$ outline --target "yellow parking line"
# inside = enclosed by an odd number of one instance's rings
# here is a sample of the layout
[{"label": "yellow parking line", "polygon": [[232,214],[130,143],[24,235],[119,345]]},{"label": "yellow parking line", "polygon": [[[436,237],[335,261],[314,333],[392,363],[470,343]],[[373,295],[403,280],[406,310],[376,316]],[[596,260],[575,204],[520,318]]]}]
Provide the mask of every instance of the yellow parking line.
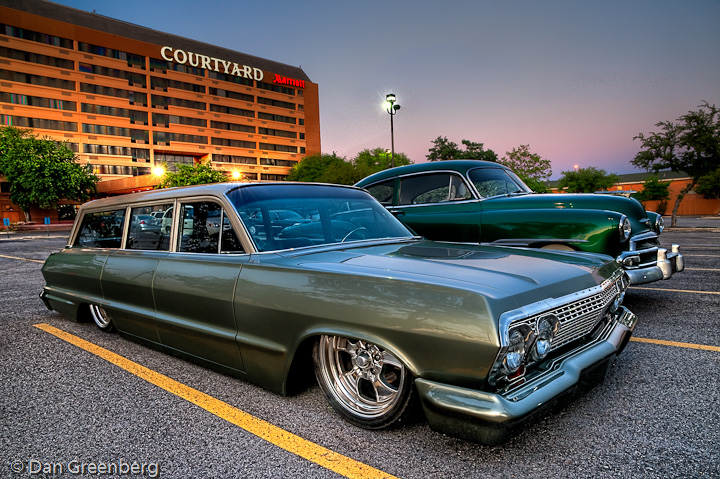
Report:
[{"label": "yellow parking line", "polygon": [[4,255],[0,255],[0,257],[9,259],[13,259],[27,261],[35,262],[39,263],[43,263],[46,261],[42,260],[29,259],[27,258],[17,257]]},{"label": "yellow parking line", "polygon": [[720,269],[706,268],[684,268],[684,270],[697,271],[720,271]]},{"label": "yellow parking line", "polygon": [[219,417],[283,449],[348,478],[394,478],[394,476],[357,461],[318,445],[251,415],[215,398],[94,344],[71,334],[43,323],[34,326],[84,350],[96,355],[142,379],[194,404]]},{"label": "yellow parking line", "polygon": [[631,337],[631,341],[647,343],[669,346],[688,348],[694,349],[707,350],[711,351],[720,352],[720,347],[716,346],[703,345],[690,343],[678,342],[635,337]]},{"label": "yellow parking line", "polygon": [[631,286],[631,289],[644,290],[660,291],[675,292],[688,293],[709,294],[720,295],[720,292],[712,291],[707,291],[685,290],[672,289],[660,288],[653,288],[645,287]]}]

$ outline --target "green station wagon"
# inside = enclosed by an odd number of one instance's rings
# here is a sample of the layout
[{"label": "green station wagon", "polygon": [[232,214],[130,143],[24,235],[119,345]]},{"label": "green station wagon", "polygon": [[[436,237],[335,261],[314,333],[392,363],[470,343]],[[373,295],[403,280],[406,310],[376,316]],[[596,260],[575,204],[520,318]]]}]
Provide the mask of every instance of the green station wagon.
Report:
[{"label": "green station wagon", "polygon": [[483,243],[601,253],[612,256],[627,272],[633,285],[671,278],[673,273],[684,270],[684,262],[678,244],[671,245],[670,250],[660,247],[659,236],[663,229],[663,219],[657,213],[646,211],[638,201],[626,197],[601,194],[535,194],[509,169],[497,163],[472,160],[456,160],[417,164],[386,170],[367,177],[355,185],[368,191],[414,232],[432,240],[460,242]]},{"label": "green station wagon", "polygon": [[[627,274],[607,256],[480,245],[437,243],[416,236],[366,192],[354,187],[291,183],[239,184],[226,183],[132,194],[89,202],[81,207],[67,246],[47,259],[42,269],[46,284],[40,295],[47,307],[75,320],[93,320],[100,328],[229,373],[280,394],[289,394],[314,374],[331,406],[350,423],[373,430],[404,422],[420,404],[430,425],[436,430],[486,444],[500,443],[537,411],[572,393],[580,383],[600,381],[612,360],[625,348],[637,318],[621,304],[628,284]],[[135,217],[174,209],[168,230],[132,228]],[[294,215],[273,215],[278,211],[293,211]]]}]

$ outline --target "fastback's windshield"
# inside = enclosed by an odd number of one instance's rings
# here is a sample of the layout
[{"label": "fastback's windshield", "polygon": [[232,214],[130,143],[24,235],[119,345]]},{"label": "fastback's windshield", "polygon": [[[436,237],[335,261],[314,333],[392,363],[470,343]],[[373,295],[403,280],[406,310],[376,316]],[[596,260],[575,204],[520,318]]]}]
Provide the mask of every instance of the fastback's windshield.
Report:
[{"label": "fastback's windshield", "polygon": [[513,173],[501,168],[476,168],[468,172],[468,176],[475,186],[479,194],[483,197],[489,197],[493,196],[532,193],[531,189],[525,185],[523,181]]},{"label": "fastback's windshield", "polygon": [[269,251],[368,239],[409,238],[413,236],[411,232],[366,192],[349,188],[320,185],[294,184],[259,184],[234,189],[227,194],[259,251]]}]

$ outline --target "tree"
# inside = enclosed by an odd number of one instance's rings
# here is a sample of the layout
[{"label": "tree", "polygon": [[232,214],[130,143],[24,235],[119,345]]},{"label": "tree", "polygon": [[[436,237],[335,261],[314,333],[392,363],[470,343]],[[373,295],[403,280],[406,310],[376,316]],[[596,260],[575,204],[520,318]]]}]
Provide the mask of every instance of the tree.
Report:
[{"label": "tree", "polygon": [[667,207],[667,200],[669,197],[669,182],[660,182],[658,175],[652,175],[646,179],[643,185],[643,190],[633,195],[634,198],[641,202],[651,201],[656,200],[660,201],[657,211],[659,214],[664,215]]},{"label": "tree", "polygon": [[[384,148],[376,148],[371,150],[367,149],[361,151],[353,158],[352,163],[359,177],[358,181],[363,178],[377,172],[387,169],[391,167],[391,155]],[[395,153],[394,158],[395,166],[402,166],[412,164],[411,160],[403,153]]]},{"label": "tree", "polygon": [[709,199],[715,199],[720,198],[720,167],[714,171],[700,178],[695,189],[696,192]]},{"label": "tree", "polygon": [[609,188],[619,180],[618,176],[614,174],[609,174],[604,170],[593,167],[588,167],[575,170],[561,172],[562,176],[557,185],[558,189],[565,189],[571,193],[591,193]]},{"label": "tree", "polygon": [[426,156],[429,161],[441,161],[459,159],[470,159],[496,162],[498,158],[497,154],[491,150],[485,150],[483,143],[472,142],[468,140],[463,139],[461,143],[465,146],[465,150],[460,149],[456,143],[450,141],[445,137],[439,136],[432,142],[434,146],[429,149],[429,154]]},{"label": "tree", "polygon": [[288,177],[288,181],[313,182],[341,184],[355,184],[352,165],[343,158],[338,156],[334,151],[332,154],[316,154],[304,158],[292,168]]},{"label": "tree", "polygon": [[501,159],[499,163],[511,169],[534,191],[540,193],[544,193],[549,192],[549,187],[543,182],[548,180],[552,174],[552,170],[550,161],[542,158],[539,154],[531,153],[529,149],[529,145],[521,145],[517,148],[514,148]]},{"label": "tree", "polygon": [[225,182],[229,179],[223,172],[213,169],[208,161],[197,163],[193,165],[183,164],[177,164],[177,172],[166,172],[158,188],[165,188],[217,183]]},{"label": "tree", "polygon": [[10,199],[22,209],[28,221],[31,220],[30,213],[31,205],[44,209],[55,209],[61,199],[82,202],[89,200],[91,193],[95,193],[99,178],[85,167],[77,163],[74,152],[65,145],[47,137],[39,138],[30,131],[9,126],[0,129],[0,175],[4,176],[10,184]]},{"label": "tree", "polygon": [[687,186],[679,193],[673,208],[671,226],[675,226],[678,208],[686,194],[693,189],[701,178],[720,168],[720,115],[717,106],[703,102],[696,111],[690,111],[673,122],[667,121],[660,122],[654,125],[662,130],[658,132],[653,132],[646,136],[642,133],[633,138],[642,142],[642,150],[638,152],[632,162],[636,167],[656,171],[668,169],[675,172],[685,172],[690,175],[691,179]]}]

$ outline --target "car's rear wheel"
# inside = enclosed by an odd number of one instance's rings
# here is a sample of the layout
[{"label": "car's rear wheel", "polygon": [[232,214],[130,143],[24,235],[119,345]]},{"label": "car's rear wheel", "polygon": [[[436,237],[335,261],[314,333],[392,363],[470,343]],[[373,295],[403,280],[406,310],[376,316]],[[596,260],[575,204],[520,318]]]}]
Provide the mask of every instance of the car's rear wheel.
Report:
[{"label": "car's rear wheel", "polygon": [[89,308],[93,320],[99,329],[106,332],[114,331],[114,326],[112,321],[110,317],[107,313],[102,307],[95,305],[90,305]]},{"label": "car's rear wheel", "polygon": [[415,400],[411,375],[405,366],[395,355],[369,342],[336,336],[321,336],[315,345],[313,355],[317,380],[333,408],[348,421],[363,428],[375,429],[382,428],[395,424],[408,417],[412,412],[412,404]]}]

